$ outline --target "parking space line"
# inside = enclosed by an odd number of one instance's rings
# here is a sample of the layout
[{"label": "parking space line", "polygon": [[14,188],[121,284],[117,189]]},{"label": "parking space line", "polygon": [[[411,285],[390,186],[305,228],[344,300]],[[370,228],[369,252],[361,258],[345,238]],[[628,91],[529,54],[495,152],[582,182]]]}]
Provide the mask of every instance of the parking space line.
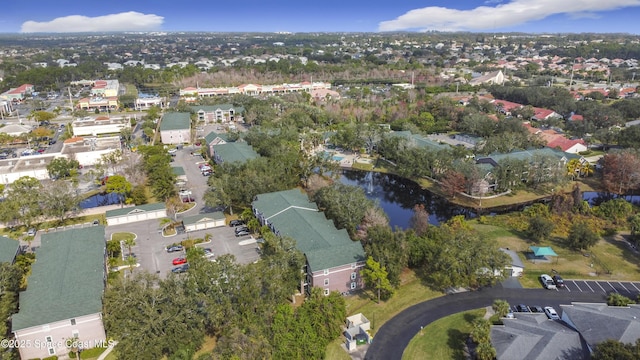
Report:
[{"label": "parking space line", "polygon": [[564,287],[567,291],[571,292],[571,291],[567,285],[566,286],[566,282],[565,281],[565,286]]},{"label": "parking space line", "polygon": [[602,286],[600,285],[598,281],[594,281],[596,285],[598,285],[601,289],[602,291],[606,293],[606,292]]},{"label": "parking space line", "polygon": [[605,282],[611,287],[612,287],[612,288],[616,293],[620,293],[619,292],[615,287],[613,287],[609,281]]},{"label": "parking space line", "polygon": [[572,282],[577,288],[581,293],[582,291],[582,290],[578,285],[576,281],[572,281]]},{"label": "parking space line", "polygon": [[639,290],[638,287],[637,288],[633,282],[629,283],[636,289],[636,291],[640,292],[640,288]]},{"label": "parking space line", "polygon": [[595,292],[587,282],[588,281],[583,281],[592,292]]},{"label": "parking space line", "polygon": [[632,291],[630,291],[620,282],[617,283],[625,290],[625,291],[630,293]]}]

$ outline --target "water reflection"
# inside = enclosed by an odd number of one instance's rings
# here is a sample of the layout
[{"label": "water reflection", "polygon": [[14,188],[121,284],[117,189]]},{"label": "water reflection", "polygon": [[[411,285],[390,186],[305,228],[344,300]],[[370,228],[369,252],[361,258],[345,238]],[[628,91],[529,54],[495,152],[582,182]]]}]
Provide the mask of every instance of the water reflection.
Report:
[{"label": "water reflection", "polygon": [[85,199],[81,202],[79,206],[83,209],[92,208],[102,206],[110,205],[119,204],[119,198],[118,194],[114,193],[99,193]]},{"label": "water reflection", "polygon": [[640,206],[640,195],[633,195],[617,196],[619,195],[603,192],[583,192],[583,200],[585,200],[592,206],[598,206],[604,202],[617,198],[623,198],[634,205]]},{"label": "water reflection", "polygon": [[446,200],[423,189],[416,183],[401,177],[391,174],[351,170],[343,170],[339,180],[343,184],[358,186],[364,189],[367,197],[377,202],[389,218],[391,227],[409,228],[409,221],[413,214],[413,207],[418,204],[423,204],[429,215],[429,222],[436,225],[447,220],[456,215],[464,215],[468,217],[474,217],[475,213],[468,209],[451,204]]}]

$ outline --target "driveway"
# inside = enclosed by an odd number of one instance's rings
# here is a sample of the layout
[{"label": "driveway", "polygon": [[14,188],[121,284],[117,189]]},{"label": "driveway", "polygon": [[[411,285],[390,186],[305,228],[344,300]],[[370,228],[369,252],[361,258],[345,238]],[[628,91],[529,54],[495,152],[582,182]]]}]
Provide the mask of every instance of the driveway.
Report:
[{"label": "driveway", "polygon": [[587,292],[551,291],[543,289],[506,289],[498,286],[491,288],[486,288],[473,292],[458,293],[444,296],[415,305],[403,311],[387,322],[379,329],[365,356],[366,360],[374,360],[379,359],[384,360],[401,359],[404,350],[412,338],[419,332],[421,328],[443,317],[468,310],[491,306],[495,299],[504,299],[512,305],[522,304],[543,306],[553,306],[561,314],[560,304],[568,304],[572,302],[606,302],[606,292]]}]

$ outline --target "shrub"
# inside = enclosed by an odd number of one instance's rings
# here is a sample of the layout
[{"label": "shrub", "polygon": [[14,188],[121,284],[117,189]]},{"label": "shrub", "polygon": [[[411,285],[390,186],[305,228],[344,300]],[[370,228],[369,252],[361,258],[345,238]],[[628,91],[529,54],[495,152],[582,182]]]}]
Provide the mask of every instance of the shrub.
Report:
[{"label": "shrub", "polygon": [[612,293],[608,295],[607,300],[607,305],[612,306],[627,306],[630,304],[634,304],[635,302],[631,299],[617,293]]}]

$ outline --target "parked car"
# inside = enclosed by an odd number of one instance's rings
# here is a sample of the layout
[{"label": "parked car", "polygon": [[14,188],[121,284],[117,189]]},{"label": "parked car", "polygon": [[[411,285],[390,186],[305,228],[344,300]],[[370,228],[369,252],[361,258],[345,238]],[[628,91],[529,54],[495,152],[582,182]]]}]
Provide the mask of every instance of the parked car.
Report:
[{"label": "parked car", "polygon": [[189,268],[189,264],[184,264],[179,266],[178,266],[172,269],[171,271],[174,273],[182,273],[186,272]]},{"label": "parked car", "polygon": [[178,155],[177,154],[177,149],[173,148],[175,149],[172,149],[168,150],[169,155],[174,156]]},{"label": "parked car", "polygon": [[237,219],[235,220],[231,220],[229,224],[229,226],[234,227],[241,226],[239,225],[244,225],[244,221],[242,220]]},{"label": "parked car", "polygon": [[172,264],[175,265],[179,265],[187,263],[187,259],[183,257],[181,257],[173,259]]},{"label": "parked car", "polygon": [[520,304],[516,306],[516,310],[519,312],[530,312],[529,308],[525,305],[524,304]]},{"label": "parked car", "polygon": [[202,174],[204,176],[209,176],[214,172],[210,171],[203,171]]},{"label": "parked car", "polygon": [[234,229],[235,233],[241,232],[244,231],[249,231],[248,227],[244,226],[239,226],[241,227],[238,227]]},{"label": "parked car", "polygon": [[538,306],[530,306],[529,308],[532,313],[543,313],[544,311],[544,309],[542,307]]},{"label": "parked car", "polygon": [[188,190],[181,190],[180,192],[179,190],[179,195],[182,196],[188,196],[192,194],[192,191]]},{"label": "parked car", "polygon": [[548,318],[554,320],[559,320],[560,318],[556,311],[553,307],[548,306],[544,308],[544,311]]},{"label": "parked car", "polygon": [[166,251],[169,253],[182,251],[183,250],[183,246],[182,245],[174,244],[166,247]]},{"label": "parked car", "polygon": [[563,278],[559,275],[554,275],[553,278],[553,280],[556,286],[561,288],[565,286]]},{"label": "parked car", "polygon": [[182,200],[183,203],[188,203],[195,202],[195,198],[191,197],[183,197]]},{"label": "parked car", "polygon": [[509,310],[505,316],[506,318],[511,319],[515,318],[515,316],[511,308],[509,308]]},{"label": "parked car", "polygon": [[242,230],[244,231],[236,232],[235,235],[237,237],[243,236],[250,235],[250,232],[247,230]]},{"label": "parked car", "polygon": [[556,286],[553,280],[550,275],[544,274],[543,274],[540,276],[540,280],[544,287],[549,290],[556,289]]},{"label": "parked car", "polygon": [[37,231],[35,228],[30,228],[27,233],[28,236],[35,236],[35,235]]},{"label": "parked car", "polygon": [[211,248],[204,248],[204,255],[207,259],[208,258],[215,256],[215,255]]}]

